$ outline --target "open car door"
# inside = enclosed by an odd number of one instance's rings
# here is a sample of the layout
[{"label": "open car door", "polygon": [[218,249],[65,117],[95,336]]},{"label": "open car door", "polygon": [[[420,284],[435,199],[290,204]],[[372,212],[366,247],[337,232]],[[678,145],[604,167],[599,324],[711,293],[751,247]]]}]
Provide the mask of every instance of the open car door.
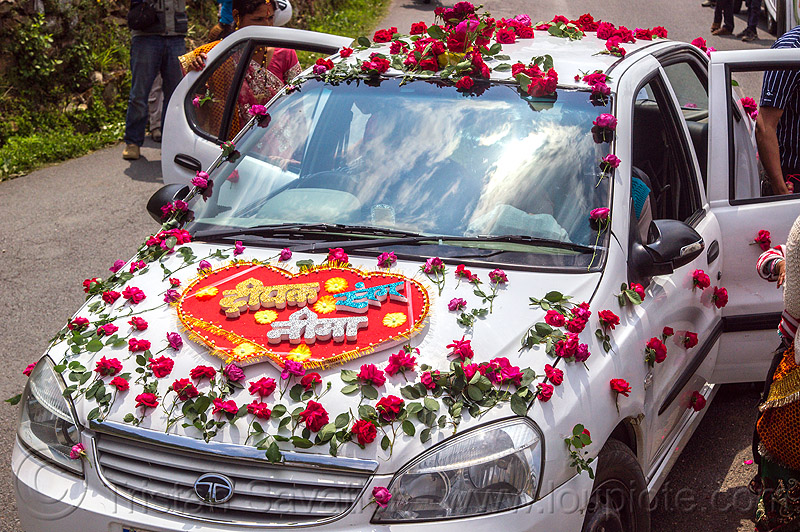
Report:
[{"label": "open car door", "polygon": [[764,196],[762,191],[754,141],[754,122],[744,111],[732,85],[737,76],[758,87],[759,93],[748,95],[758,101],[764,72],[769,70],[800,69],[800,55],[797,49],[777,50],[768,49],[712,52],[710,62],[710,101],[708,194],[711,208],[719,221],[722,234],[721,248],[723,261],[719,280],[711,281],[727,288],[730,302],[723,310],[723,330],[718,357],[712,380],[719,383],[732,382],[764,381],[773,352],[778,346],[777,326],[783,307],[782,290],[757,276],[756,263],[762,249],[753,242],[760,229],[770,231],[773,246],[785,243],[790,228],[800,213],[800,194]]},{"label": "open car door", "polygon": [[188,184],[197,171],[208,168],[221,153],[220,146],[224,141],[234,140],[243,123],[237,104],[249,90],[246,79],[252,58],[268,47],[305,51],[331,55],[353,42],[351,38],[301,30],[278,27],[251,26],[242,29],[227,37],[210,51],[203,70],[189,72],[175,90],[169,102],[164,127],[162,146],[162,173],[165,184],[176,183]]}]

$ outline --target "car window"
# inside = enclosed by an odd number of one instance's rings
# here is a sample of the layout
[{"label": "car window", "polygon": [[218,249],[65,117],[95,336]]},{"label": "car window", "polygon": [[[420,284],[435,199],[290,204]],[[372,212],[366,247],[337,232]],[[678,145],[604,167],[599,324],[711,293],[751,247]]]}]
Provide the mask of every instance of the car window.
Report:
[{"label": "car window", "polygon": [[667,79],[675,94],[681,109],[681,115],[686,123],[705,187],[707,182],[708,127],[708,82],[707,75],[700,65],[689,58],[686,60],[674,62],[663,67]]},{"label": "car window", "polygon": [[[689,165],[688,142],[677,125],[679,117],[666,92],[660,77],[655,77],[640,89],[633,104],[632,158],[632,188],[635,211],[640,214],[640,207],[649,202],[653,219],[672,219],[686,221],[701,207],[693,166]],[[640,180],[646,187],[641,187]]]},{"label": "car window", "polygon": [[[433,235],[469,237],[515,235],[593,246],[599,239],[587,216],[592,209],[608,205],[611,179],[601,179],[597,161],[608,153],[608,144],[598,144],[592,133],[592,122],[611,107],[593,105],[588,91],[559,90],[556,98],[536,98],[521,94],[516,84],[488,84],[475,94],[464,94],[451,85],[436,81],[403,82],[399,79],[386,79],[377,88],[357,81],[333,85],[314,80],[305,81],[300,90],[280,97],[270,105],[268,126],[252,128],[236,145],[242,156],[234,163],[223,164],[218,171],[224,178],[208,202],[195,205],[196,223],[203,226],[250,227],[280,223],[333,223],[373,227]],[[588,264],[591,254],[579,260]]]},{"label": "car window", "polygon": [[222,127],[229,96],[236,93],[231,90],[244,55],[247,43],[243,42],[233,47],[222,57],[217,59],[213,64],[206,66],[205,71],[189,92],[185,105],[189,121],[195,130],[205,137],[216,141],[224,134]]}]

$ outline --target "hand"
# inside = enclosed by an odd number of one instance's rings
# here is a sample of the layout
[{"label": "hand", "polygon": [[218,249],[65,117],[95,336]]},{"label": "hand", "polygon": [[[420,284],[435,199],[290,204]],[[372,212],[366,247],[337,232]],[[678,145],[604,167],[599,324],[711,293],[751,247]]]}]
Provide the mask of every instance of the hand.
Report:
[{"label": "hand", "polygon": [[786,260],[780,260],[776,266],[776,270],[778,275],[777,280],[777,287],[780,288],[785,281],[786,273]]},{"label": "hand", "polygon": [[198,71],[202,70],[205,66],[205,62],[208,55],[204,53],[200,53],[197,57],[194,58],[192,62],[188,64],[189,70]]}]

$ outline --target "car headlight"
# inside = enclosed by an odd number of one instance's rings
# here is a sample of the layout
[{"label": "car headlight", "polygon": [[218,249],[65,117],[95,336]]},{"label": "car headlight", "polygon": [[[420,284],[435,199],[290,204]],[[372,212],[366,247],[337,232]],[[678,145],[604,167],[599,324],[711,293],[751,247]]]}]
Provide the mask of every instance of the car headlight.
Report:
[{"label": "car headlight", "polygon": [[526,418],[515,418],[472,430],[432,448],[396,474],[388,487],[392,497],[386,508],[377,508],[372,521],[382,523],[415,520],[433,520],[468,517],[511,509],[532,503],[535,499],[540,477],[542,458],[542,439],[538,427]]},{"label": "car headlight", "polygon": [[43,458],[78,475],[83,475],[83,461],[70,459],[70,452],[73,446],[80,442],[80,432],[74,417],[71,403],[63,394],[65,388],[61,377],[55,372],[53,364],[49,357],[45,356],[37,364],[30,376],[22,396],[18,438],[34,452]]}]

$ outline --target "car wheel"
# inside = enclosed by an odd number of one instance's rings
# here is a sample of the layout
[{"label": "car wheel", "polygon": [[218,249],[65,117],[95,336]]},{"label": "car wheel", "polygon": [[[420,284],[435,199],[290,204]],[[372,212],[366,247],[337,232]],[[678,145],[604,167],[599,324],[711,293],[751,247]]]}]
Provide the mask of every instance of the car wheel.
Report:
[{"label": "car wheel", "polygon": [[582,529],[582,532],[650,532],[650,519],[646,481],[633,452],[622,442],[611,439],[605,445],[598,456],[596,473],[593,487]]}]

